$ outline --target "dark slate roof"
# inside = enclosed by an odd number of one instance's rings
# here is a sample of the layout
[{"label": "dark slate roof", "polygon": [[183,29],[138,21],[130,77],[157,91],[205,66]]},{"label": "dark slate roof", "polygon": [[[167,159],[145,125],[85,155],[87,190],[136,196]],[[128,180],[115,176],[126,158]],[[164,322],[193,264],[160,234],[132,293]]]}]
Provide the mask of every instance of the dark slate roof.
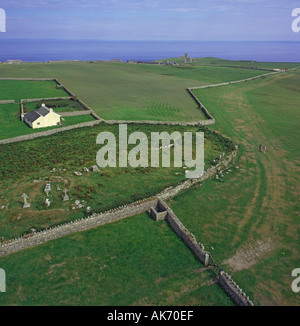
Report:
[{"label": "dark slate roof", "polygon": [[[24,115],[24,119],[25,118],[32,123],[40,117],[42,116],[45,117],[50,111],[50,109],[49,108],[45,106],[41,106],[40,108],[34,111],[32,111]],[[57,114],[54,110],[53,112]]]},{"label": "dark slate roof", "polygon": [[32,111],[24,115],[24,119],[25,118],[32,123],[40,117],[40,114],[35,111]]},{"label": "dark slate roof", "polygon": [[50,112],[48,111],[50,111],[48,107],[44,106],[41,106],[40,108],[36,110],[37,113],[44,117],[45,116]]}]

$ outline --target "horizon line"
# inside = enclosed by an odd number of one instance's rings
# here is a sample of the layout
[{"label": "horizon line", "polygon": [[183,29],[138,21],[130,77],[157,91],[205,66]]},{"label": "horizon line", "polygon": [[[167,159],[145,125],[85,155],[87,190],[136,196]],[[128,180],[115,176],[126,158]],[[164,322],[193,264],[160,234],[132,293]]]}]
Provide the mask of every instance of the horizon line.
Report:
[{"label": "horizon line", "polygon": [[[91,41],[112,42],[287,42],[300,43],[300,41],[290,40],[129,40],[111,40],[95,39],[73,38],[3,38],[2,40],[42,40],[47,41],[45,40],[66,41]],[[0,40],[1,41],[1,37]]]}]

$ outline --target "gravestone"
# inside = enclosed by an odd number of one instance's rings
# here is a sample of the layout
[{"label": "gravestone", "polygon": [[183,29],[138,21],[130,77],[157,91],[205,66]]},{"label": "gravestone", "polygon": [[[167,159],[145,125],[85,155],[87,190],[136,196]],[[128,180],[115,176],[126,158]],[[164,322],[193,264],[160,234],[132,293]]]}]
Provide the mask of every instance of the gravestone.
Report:
[{"label": "gravestone", "polygon": [[29,198],[27,194],[23,193],[22,197],[24,201],[23,208],[29,208],[30,207],[30,203],[28,203],[27,199]]},{"label": "gravestone", "polygon": [[69,201],[69,197],[67,189],[64,189],[63,193],[64,191],[63,200],[64,201]]},{"label": "gravestone", "polygon": [[51,184],[49,183],[47,183],[45,187],[44,191],[48,197],[50,190],[51,192]]},{"label": "gravestone", "polygon": [[91,167],[91,171],[94,172],[100,172],[99,168],[95,165]]}]

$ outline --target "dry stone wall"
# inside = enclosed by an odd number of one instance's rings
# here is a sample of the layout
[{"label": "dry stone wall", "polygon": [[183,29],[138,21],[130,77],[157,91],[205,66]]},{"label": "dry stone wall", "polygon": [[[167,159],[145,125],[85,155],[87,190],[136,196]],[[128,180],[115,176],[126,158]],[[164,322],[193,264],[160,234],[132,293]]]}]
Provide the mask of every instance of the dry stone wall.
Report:
[{"label": "dry stone wall", "polygon": [[16,102],[13,100],[2,100],[1,99],[0,104],[13,104]]},{"label": "dry stone wall", "polygon": [[229,274],[223,271],[221,271],[219,275],[218,280],[219,283],[232,299],[235,302],[240,306],[254,306],[253,302],[250,299],[245,293],[236,283]]},{"label": "dry stone wall", "polygon": [[128,217],[137,215],[150,210],[150,208],[156,205],[157,199],[155,198],[149,198],[149,199],[140,201],[127,205],[99,214],[94,214],[86,218],[71,222],[42,231],[33,234],[27,237],[22,237],[9,241],[0,244],[0,257],[14,253],[24,249],[34,247],[52,240],[60,238],[70,234],[86,230],[121,220]]},{"label": "dry stone wall", "polygon": [[205,107],[199,100],[192,91],[191,88],[188,88],[187,90],[192,97],[198,105],[199,107],[205,115],[210,123],[208,124],[215,124],[215,121],[213,117]]},{"label": "dry stone wall", "polygon": [[83,111],[78,111],[66,112],[62,112],[60,113],[61,117],[67,117],[76,116],[91,115],[92,113],[92,111],[85,110]]},{"label": "dry stone wall", "polygon": [[[157,206],[163,207],[166,213],[165,215],[165,219],[173,230],[182,240],[190,249],[197,258],[206,266],[211,266],[215,263],[210,253],[206,251],[204,246],[202,243],[198,243],[195,236],[186,228],[175,214],[171,208],[162,200],[158,200]],[[219,284],[236,304],[240,306],[254,306],[253,302],[249,298],[230,276],[221,269],[217,273],[217,279]],[[151,211],[153,211],[153,206]]]},{"label": "dry stone wall", "polygon": [[72,98],[70,97],[53,97],[49,98],[44,98],[28,99],[23,99],[22,98],[21,103],[25,104],[24,103],[38,102],[43,101],[60,100],[69,100]]},{"label": "dry stone wall", "polygon": [[22,141],[31,140],[41,137],[46,137],[57,133],[62,132],[69,130],[85,127],[91,127],[99,124],[103,121],[97,120],[93,121],[91,121],[73,125],[50,130],[46,131],[38,132],[33,134],[25,135],[7,139],[1,140],[0,141],[0,145],[5,144],[13,143]]},{"label": "dry stone wall", "polygon": [[130,120],[104,120],[105,123],[110,124],[140,124],[159,125],[171,125],[190,126],[202,126],[214,124],[216,122],[213,120],[204,120],[193,122],[189,122],[169,121],[162,121],[142,120],[138,120],[134,121]]},{"label": "dry stone wall", "polygon": [[204,171],[204,173],[200,178],[194,179],[188,179],[182,182],[178,185],[174,187],[170,187],[166,189],[157,195],[157,197],[163,200],[166,200],[174,197],[180,193],[182,191],[186,190],[196,184],[210,178],[214,176],[221,170],[228,166],[231,162],[232,163],[235,158],[237,154],[238,146],[236,146],[234,151],[227,156],[223,157],[220,161],[216,166],[213,166],[208,169]]}]

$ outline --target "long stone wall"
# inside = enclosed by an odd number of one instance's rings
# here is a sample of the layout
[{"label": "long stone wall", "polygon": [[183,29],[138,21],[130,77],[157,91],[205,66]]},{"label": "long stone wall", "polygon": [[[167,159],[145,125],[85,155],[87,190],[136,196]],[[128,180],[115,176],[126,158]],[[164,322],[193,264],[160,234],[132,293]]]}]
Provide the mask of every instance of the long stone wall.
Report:
[{"label": "long stone wall", "polygon": [[169,121],[162,121],[142,120],[136,120],[138,121],[130,120],[104,120],[105,123],[110,124],[140,124],[159,125],[170,125],[189,126],[202,126],[214,124],[216,122],[213,120],[203,120],[192,122]]},{"label": "long stone wall", "polygon": [[74,92],[72,92],[57,79],[55,78],[53,79],[57,84],[58,85],[63,89],[64,89],[64,91],[72,97],[76,96],[72,93]]},{"label": "long stone wall", "polygon": [[2,100],[1,99],[0,104],[13,104],[16,102],[13,100]]},{"label": "long stone wall", "polygon": [[75,233],[118,221],[125,218],[143,213],[150,210],[150,208],[156,205],[157,199],[155,198],[150,198],[145,200],[140,201],[98,214],[94,214],[86,218],[64,224],[39,232],[32,234],[27,237],[23,237],[2,243],[0,243],[0,257],[4,256],[29,248],[34,247],[52,240],[56,239]]},{"label": "long stone wall", "polygon": [[211,123],[209,124],[214,124],[215,122],[215,121],[213,117],[210,113],[205,107],[199,100],[195,95],[189,87],[187,90],[194,100],[195,100],[199,107],[205,115],[208,118]]},{"label": "long stone wall", "polygon": [[97,120],[93,121],[91,121],[77,124],[73,125],[50,130],[46,131],[38,132],[33,134],[25,135],[7,139],[1,140],[0,141],[0,145],[5,144],[13,143],[22,141],[31,140],[41,137],[46,137],[57,133],[62,132],[69,130],[86,127],[91,127],[99,124],[103,121]]},{"label": "long stone wall", "polygon": [[1,77],[0,80],[13,80],[17,81],[15,80],[26,81],[55,81],[55,79],[51,78],[6,78]]},{"label": "long stone wall", "polygon": [[62,112],[60,113],[61,117],[67,117],[76,116],[91,115],[92,113],[92,111],[84,110],[85,111],[81,110],[83,111],[78,111],[66,112]]},{"label": "long stone wall", "polygon": [[253,302],[250,299],[245,293],[236,283],[229,274],[223,271],[221,271],[219,275],[218,280],[219,283],[232,299],[235,302],[240,306],[254,306]]},{"label": "long stone wall", "polygon": [[194,235],[183,225],[179,219],[174,213],[171,208],[167,207],[166,206],[167,213],[166,220],[170,226],[174,231],[190,249],[194,254],[203,264],[207,266],[208,265],[208,261],[206,258],[208,254],[204,249],[204,245],[200,243],[198,243]]},{"label": "long stone wall", "polygon": [[163,200],[166,200],[172,198],[176,196],[181,192],[188,189],[194,185],[205,180],[210,178],[214,176],[221,170],[225,168],[231,163],[232,163],[235,158],[237,154],[238,146],[236,146],[234,151],[228,155],[222,158],[218,164],[209,168],[209,169],[205,170],[203,175],[199,178],[195,179],[188,179],[182,182],[176,186],[174,187],[170,187],[166,189],[157,195],[157,197]]},{"label": "long stone wall", "polygon": [[[257,79],[266,77],[270,75],[279,74],[277,73],[282,73],[282,71],[278,71],[280,72],[273,72],[260,75],[235,81],[225,82],[223,83],[206,85],[204,86],[190,87],[189,90],[202,89],[216,87],[229,85],[238,83],[245,82]],[[300,67],[297,67],[289,70],[294,70]]]},{"label": "long stone wall", "polygon": [[253,306],[253,302],[249,298],[237,284],[233,280],[215,261],[211,255],[211,253],[206,251],[204,246],[202,243],[198,243],[195,236],[186,228],[175,214],[171,208],[162,200],[158,200],[155,207],[151,207],[150,216],[157,221],[166,220],[172,229],[182,240],[189,248],[193,253],[201,262],[204,266],[213,268],[217,275],[217,280],[219,284],[236,304],[240,306]]},{"label": "long stone wall", "polygon": [[72,98],[70,97],[53,97],[49,98],[44,98],[28,99],[23,99],[22,98],[21,103],[25,104],[24,103],[38,102],[43,101],[60,100],[69,100]]}]

